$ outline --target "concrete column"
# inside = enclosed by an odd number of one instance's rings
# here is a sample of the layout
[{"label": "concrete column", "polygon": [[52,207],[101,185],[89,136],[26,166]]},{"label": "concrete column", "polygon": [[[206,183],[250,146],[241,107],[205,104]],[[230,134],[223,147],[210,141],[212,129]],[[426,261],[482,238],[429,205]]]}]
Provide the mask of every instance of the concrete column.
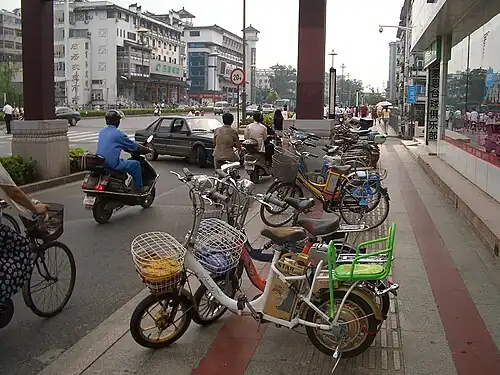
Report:
[{"label": "concrete column", "polygon": [[441,50],[440,73],[440,86],[439,109],[439,114],[437,152],[440,153],[440,146],[442,137],[445,135],[446,123],[446,104],[448,89],[448,63],[451,58],[452,40],[451,34],[447,36],[443,36],[441,40]]},{"label": "concrete column", "polygon": [[67,136],[68,126],[67,120],[27,120],[25,121],[13,121],[12,126],[12,154],[21,156],[27,159],[31,158],[37,162],[37,174],[40,179],[49,179],[64,176],[69,174],[69,140]]},{"label": "concrete column", "polygon": [[299,20],[297,86],[297,103],[296,110],[298,119],[323,119],[324,91],[325,53],[326,29],[326,0],[299,0]]},{"label": "concrete column", "polygon": [[[42,120],[53,119],[55,115],[54,72],[54,48],[53,7],[54,5],[52,1],[31,0],[22,0],[21,3],[23,30],[22,40],[23,66],[25,67],[23,71],[23,83],[25,118],[27,120]],[[65,38],[70,37],[65,34]]]}]

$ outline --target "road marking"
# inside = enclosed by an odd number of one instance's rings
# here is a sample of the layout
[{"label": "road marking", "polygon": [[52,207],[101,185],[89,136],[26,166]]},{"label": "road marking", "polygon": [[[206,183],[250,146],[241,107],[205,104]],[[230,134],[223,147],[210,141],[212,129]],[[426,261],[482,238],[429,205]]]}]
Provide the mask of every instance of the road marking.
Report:
[{"label": "road marking", "polygon": [[[99,132],[91,131],[81,131],[69,130],[67,135],[71,144],[72,145],[76,143],[93,143],[97,142],[99,136]],[[9,144],[12,139],[12,135],[0,135],[0,144]],[[127,134],[128,138],[135,141],[135,134]]]}]

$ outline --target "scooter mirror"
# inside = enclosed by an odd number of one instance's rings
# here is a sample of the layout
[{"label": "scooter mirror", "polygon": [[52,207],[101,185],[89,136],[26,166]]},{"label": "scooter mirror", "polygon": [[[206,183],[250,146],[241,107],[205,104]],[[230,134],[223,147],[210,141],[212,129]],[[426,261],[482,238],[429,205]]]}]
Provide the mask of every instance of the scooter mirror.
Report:
[{"label": "scooter mirror", "polygon": [[151,143],[152,139],[153,141],[154,135],[152,134],[147,138],[146,143]]}]

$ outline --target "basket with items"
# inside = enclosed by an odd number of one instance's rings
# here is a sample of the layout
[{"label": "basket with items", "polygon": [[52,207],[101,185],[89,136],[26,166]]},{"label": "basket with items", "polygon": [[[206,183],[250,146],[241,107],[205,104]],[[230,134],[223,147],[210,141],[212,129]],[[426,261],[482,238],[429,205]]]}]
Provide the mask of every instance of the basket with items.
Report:
[{"label": "basket with items", "polygon": [[[49,207],[45,215],[41,215],[33,218],[28,218],[20,216],[22,222],[27,231],[28,235],[33,239],[40,240],[46,243],[55,241],[64,233],[64,205],[56,203],[47,203]],[[39,201],[32,199],[33,204],[41,203]]]},{"label": "basket with items", "polygon": [[132,255],[136,270],[143,281],[153,293],[159,293],[176,288],[180,282],[183,268],[184,255],[186,250],[177,240],[167,233],[161,232],[148,232],[140,235],[133,240],[131,247]]},{"label": "basket with items", "polygon": [[272,173],[275,178],[284,183],[291,183],[295,181],[297,174],[299,170],[299,156],[295,153],[287,150],[281,147],[276,147],[274,153],[272,157],[273,161],[272,168]]}]

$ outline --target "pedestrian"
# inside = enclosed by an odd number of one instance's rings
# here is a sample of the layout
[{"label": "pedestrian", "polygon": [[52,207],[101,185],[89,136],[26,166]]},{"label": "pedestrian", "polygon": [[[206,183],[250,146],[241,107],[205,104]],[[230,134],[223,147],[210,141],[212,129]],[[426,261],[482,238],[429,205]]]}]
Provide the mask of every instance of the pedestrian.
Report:
[{"label": "pedestrian", "polygon": [[11,122],[13,119],[13,107],[7,102],[6,102],[2,110],[2,111],[4,114],[4,118],[6,125],[6,130],[7,134],[11,134]]},{"label": "pedestrian", "polygon": [[365,103],[361,106],[360,113],[362,118],[369,116],[368,115],[368,108]]},{"label": "pedestrian", "polygon": [[[24,236],[5,224],[0,224],[0,310],[2,310],[3,304],[17,292],[26,282],[30,278],[33,265],[32,251],[30,241]],[[0,163],[0,199],[4,200],[22,216],[31,219],[34,214],[45,214],[48,208],[48,205],[29,199],[21,189],[17,186],[3,166]]]},{"label": "pedestrian", "polygon": [[388,106],[385,106],[382,111],[382,121],[384,129],[384,133],[387,134],[387,129],[389,122],[390,118],[390,114],[391,112]]},{"label": "pedestrian", "polygon": [[281,137],[283,129],[284,121],[283,115],[281,110],[277,109],[274,113],[273,121],[274,131],[275,129],[277,135]]},{"label": "pedestrian", "polygon": [[213,156],[215,169],[219,169],[227,162],[239,161],[237,156],[234,151],[235,147],[241,156],[242,148],[237,131],[231,127],[234,121],[234,117],[231,113],[227,112],[222,115],[223,126],[216,129],[214,136],[214,143],[215,147]]},{"label": "pedestrian", "polygon": [[288,109],[286,103],[283,107],[282,115],[284,119],[288,119]]}]

